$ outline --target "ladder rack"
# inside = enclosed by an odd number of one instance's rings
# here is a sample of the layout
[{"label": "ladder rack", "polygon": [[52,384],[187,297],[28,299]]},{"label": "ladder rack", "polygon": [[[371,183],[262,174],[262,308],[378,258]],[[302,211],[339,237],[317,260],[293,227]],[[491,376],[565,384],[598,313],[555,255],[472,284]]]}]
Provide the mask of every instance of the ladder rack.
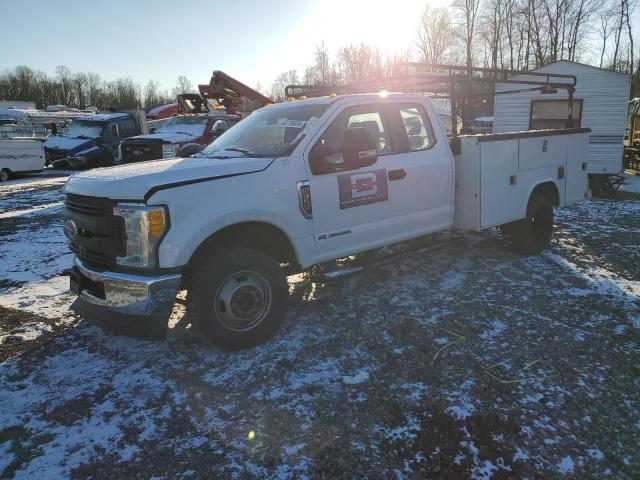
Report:
[{"label": "ladder rack", "polygon": [[[539,91],[543,93],[555,93],[560,89],[566,90],[569,97],[567,128],[573,128],[573,96],[577,82],[575,75],[461,66],[457,65],[429,64],[414,62],[402,62],[394,66],[392,75],[375,79],[344,85],[288,85],[285,89],[286,98],[313,97],[350,94],[375,93],[382,91],[405,93],[419,93],[450,100],[453,138],[457,136],[457,111],[463,112],[463,130],[468,129],[466,112],[472,99],[490,97],[494,95],[510,94],[528,91]],[[531,88],[521,88],[505,91],[495,91],[495,83],[522,85],[527,85]],[[481,91],[484,86],[486,92]]]}]

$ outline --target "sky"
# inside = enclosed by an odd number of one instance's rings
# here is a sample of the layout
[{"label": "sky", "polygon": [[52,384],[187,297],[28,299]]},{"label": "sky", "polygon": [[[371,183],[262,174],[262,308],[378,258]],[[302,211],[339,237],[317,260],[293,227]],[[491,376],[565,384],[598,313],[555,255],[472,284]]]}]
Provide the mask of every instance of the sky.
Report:
[{"label": "sky", "polygon": [[412,45],[425,0],[282,0],[278,1],[240,0],[227,1],[185,0],[178,1],[160,0],[106,0],[80,1],[0,0],[3,38],[15,40],[0,49],[0,70],[9,69],[21,64],[53,75],[56,65],[65,65],[73,71],[98,73],[105,81],[128,76],[143,86],[150,78],[160,82],[162,88],[171,89],[180,75],[185,75],[193,84],[208,83],[212,70],[220,70],[253,87],[259,82],[266,89],[280,72],[295,68],[301,73],[306,65],[312,63],[315,47],[323,41],[332,52],[345,45],[364,42],[381,48],[384,53],[400,53]]}]

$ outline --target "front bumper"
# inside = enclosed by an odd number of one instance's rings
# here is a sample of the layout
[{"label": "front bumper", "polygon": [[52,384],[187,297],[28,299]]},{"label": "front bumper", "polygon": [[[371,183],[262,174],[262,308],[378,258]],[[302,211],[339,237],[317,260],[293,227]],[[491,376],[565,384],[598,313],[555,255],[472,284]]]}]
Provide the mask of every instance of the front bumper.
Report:
[{"label": "front bumper", "polygon": [[165,338],[169,316],[173,309],[177,292],[181,284],[182,277],[180,273],[160,275],[131,274],[105,271],[101,272],[90,269],[76,257],[71,274],[71,290],[79,296],[70,308],[87,320],[99,324],[117,332],[148,338]]},{"label": "front bumper", "polygon": [[85,167],[89,165],[89,158],[85,157],[67,157],[63,160],[66,160],[68,164],[71,168],[78,168]]}]

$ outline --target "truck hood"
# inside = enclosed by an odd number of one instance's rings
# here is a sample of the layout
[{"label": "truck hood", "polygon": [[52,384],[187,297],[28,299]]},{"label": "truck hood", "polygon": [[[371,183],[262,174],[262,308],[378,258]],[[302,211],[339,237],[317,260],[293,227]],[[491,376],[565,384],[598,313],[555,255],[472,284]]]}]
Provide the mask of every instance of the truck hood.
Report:
[{"label": "truck hood", "polygon": [[74,138],[55,135],[57,136],[50,136],[43,145],[46,148],[54,150],[61,150],[70,152],[83,150],[92,146],[96,143],[96,138]]},{"label": "truck hood", "polygon": [[124,141],[125,144],[151,141],[155,141],[165,143],[186,143],[195,140],[197,137],[186,134],[171,132],[156,132],[156,133],[131,137]]},{"label": "truck hood", "polygon": [[156,191],[211,180],[263,171],[273,162],[273,158],[248,158],[242,157],[227,159],[213,159],[190,157],[165,160],[150,161],[105,168],[94,169],[71,176],[65,185],[64,191],[73,194],[114,199],[144,200]]}]

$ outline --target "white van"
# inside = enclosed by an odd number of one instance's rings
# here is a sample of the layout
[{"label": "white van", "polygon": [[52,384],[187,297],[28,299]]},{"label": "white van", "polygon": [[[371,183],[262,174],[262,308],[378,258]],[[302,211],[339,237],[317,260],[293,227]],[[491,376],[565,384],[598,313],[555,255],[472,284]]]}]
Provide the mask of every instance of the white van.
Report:
[{"label": "white van", "polygon": [[16,174],[23,174],[40,172],[43,170],[45,160],[44,156],[43,143],[46,138],[30,137],[17,137],[9,139],[0,139],[0,181],[6,181]]}]

